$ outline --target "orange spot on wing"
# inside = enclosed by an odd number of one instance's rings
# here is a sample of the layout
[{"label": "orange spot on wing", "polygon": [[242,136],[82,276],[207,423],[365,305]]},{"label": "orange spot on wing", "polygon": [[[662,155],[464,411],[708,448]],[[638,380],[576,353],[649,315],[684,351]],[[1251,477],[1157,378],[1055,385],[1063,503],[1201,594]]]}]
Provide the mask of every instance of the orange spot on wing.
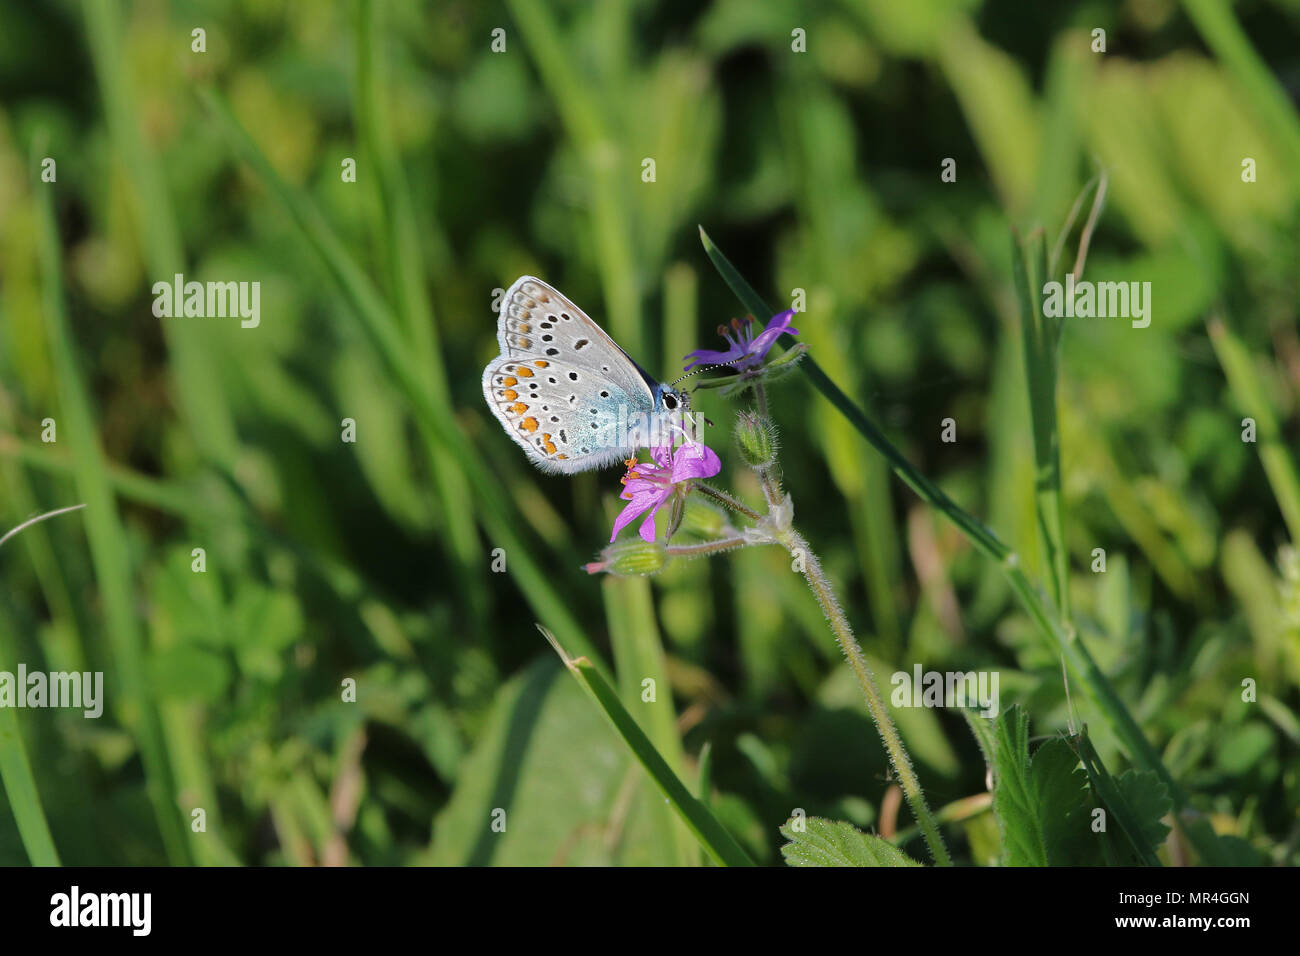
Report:
[{"label": "orange spot on wing", "polygon": [[502,393],[502,397],[507,401],[513,401],[517,399],[518,395],[516,391],[512,389],[507,389]]},{"label": "orange spot on wing", "polygon": [[519,366],[516,371],[519,377],[530,378],[534,375],[533,371],[525,366]]},{"label": "orange spot on wing", "polygon": [[511,387],[517,384],[517,379],[513,377],[506,377],[502,384],[507,387]]},{"label": "orange spot on wing", "polygon": [[538,423],[535,417],[529,417],[524,419],[520,424],[521,429],[530,433],[534,432],[538,427]]},{"label": "orange spot on wing", "polygon": [[513,414],[518,415],[522,414],[528,410],[528,406],[522,402],[518,402],[511,406],[510,405],[510,410]]},{"label": "orange spot on wing", "polygon": [[537,360],[534,364],[539,368],[547,368],[550,364],[544,360]]}]

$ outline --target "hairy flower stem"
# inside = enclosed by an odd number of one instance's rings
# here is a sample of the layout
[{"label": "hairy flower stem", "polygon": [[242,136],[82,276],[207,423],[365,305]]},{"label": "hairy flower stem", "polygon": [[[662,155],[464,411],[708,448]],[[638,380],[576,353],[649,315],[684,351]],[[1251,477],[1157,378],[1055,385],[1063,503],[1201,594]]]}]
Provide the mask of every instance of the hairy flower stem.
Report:
[{"label": "hairy flower stem", "polygon": [[[759,467],[754,469],[758,477],[770,510],[775,508],[781,504],[784,497],[775,473],[776,469],[775,462],[765,467]],[[770,422],[765,390],[760,379],[756,379],[751,387],[754,394],[758,413],[762,420]]]},{"label": "hairy flower stem", "polygon": [[726,537],[689,545],[668,545],[665,550],[668,557],[681,557],[685,558],[701,556],[725,551],[740,547],[746,543],[743,535],[736,533]]},{"label": "hairy flower stem", "polygon": [[692,482],[692,490],[696,491],[719,502],[726,507],[746,516],[752,520],[759,520],[761,515],[730,494],[715,488],[699,480]]},{"label": "hairy flower stem", "polygon": [[897,777],[936,865],[951,866],[952,862],[897,729],[887,709],[873,675],[817,557],[800,534],[791,528],[778,533],[777,539],[796,559],[859,683],[866,698],[867,707],[877,727]]},{"label": "hairy flower stem", "polygon": [[[951,866],[952,862],[898,731],[887,709],[869,666],[818,558],[801,535],[790,526],[793,508],[776,477],[777,465],[774,457],[770,463],[754,468],[762,486],[770,510],[765,522],[770,537],[790,552],[818,601],[837,641],[846,657],[865,696],[868,710],[880,734],[891,763],[936,865]],[[752,385],[758,415],[766,422],[770,422],[765,390],[761,381],[757,379]]]}]

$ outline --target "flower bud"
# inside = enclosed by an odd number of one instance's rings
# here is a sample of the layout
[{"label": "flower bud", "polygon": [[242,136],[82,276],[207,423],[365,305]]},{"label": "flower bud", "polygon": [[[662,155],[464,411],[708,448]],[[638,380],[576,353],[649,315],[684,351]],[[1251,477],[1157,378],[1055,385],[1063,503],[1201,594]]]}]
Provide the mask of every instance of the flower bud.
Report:
[{"label": "flower bud", "polygon": [[794,370],[798,363],[808,351],[808,344],[800,342],[794,345],[783,353],[763,366],[763,375],[770,380],[780,378]]},{"label": "flower bud", "polygon": [[626,576],[642,576],[656,573],[664,567],[667,558],[665,546],[657,541],[649,543],[638,540],[612,546],[605,551],[605,559],[610,573]]},{"label": "flower bud", "polygon": [[771,465],[775,457],[776,445],[775,429],[770,420],[750,412],[742,412],[738,415],[736,433],[737,444],[743,458],[751,467],[762,468]]},{"label": "flower bud", "polygon": [[687,498],[681,529],[682,533],[701,540],[710,540],[721,535],[727,524],[727,517],[721,509],[701,500],[698,496],[692,495]]}]

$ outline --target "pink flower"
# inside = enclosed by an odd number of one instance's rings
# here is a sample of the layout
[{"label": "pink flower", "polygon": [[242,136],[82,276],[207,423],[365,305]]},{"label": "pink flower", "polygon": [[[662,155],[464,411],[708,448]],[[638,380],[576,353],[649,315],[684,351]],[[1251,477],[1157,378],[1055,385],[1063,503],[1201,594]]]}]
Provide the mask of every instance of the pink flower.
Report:
[{"label": "pink flower", "polygon": [[745,318],[744,322],[733,318],[730,326],[719,326],[718,333],[728,341],[730,347],[727,351],[695,350],[685,357],[690,360],[683,371],[690,371],[695,365],[734,364],[739,371],[746,371],[761,365],[767,353],[781,334],[797,335],[799,330],[789,327],[795,311],[791,308],[774,316],[763,330],[755,336],[753,316]]},{"label": "pink flower", "polygon": [[717,455],[703,443],[687,442],[677,447],[663,446],[651,449],[653,461],[644,463],[628,460],[629,469],[622,481],[625,487],[620,497],[628,502],[615,520],[610,539],[612,543],[620,531],[643,513],[645,517],[639,528],[640,538],[651,543],[656,539],[655,517],[658,511],[678,490],[677,486],[692,479],[710,477],[720,472],[721,464]]}]

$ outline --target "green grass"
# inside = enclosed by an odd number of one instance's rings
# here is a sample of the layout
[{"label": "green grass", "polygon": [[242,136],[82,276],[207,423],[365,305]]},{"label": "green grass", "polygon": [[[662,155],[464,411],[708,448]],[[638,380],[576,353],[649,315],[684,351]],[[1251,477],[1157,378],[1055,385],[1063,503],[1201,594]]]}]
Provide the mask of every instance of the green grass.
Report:
[{"label": "green grass", "polygon": [[[809,52],[791,52],[791,5],[719,0],[696,8],[519,0],[455,6],[368,0],[267,13],[232,4],[212,11],[207,54],[192,54],[183,6],[90,0],[0,12],[0,35],[15,38],[0,85],[0,459],[0,530],[78,502],[85,511],[30,526],[0,549],[0,653],[31,668],[104,671],[108,709],[98,722],[56,710],[0,711],[0,864],[603,864],[783,862],[785,824],[800,807],[846,856],[882,827],[893,772],[820,606],[778,548],[672,563],[653,579],[606,582],[583,571],[607,542],[618,473],[541,476],[483,408],[479,375],[496,350],[492,291],[529,272],[564,288],[656,379],[675,380],[687,351],[720,346],[714,328],[747,311],[762,319],[803,293],[797,372],[771,383],[784,487],[884,691],[892,670],[996,671],[1051,763],[1079,754],[1078,785],[1126,815],[1137,841],[1104,844],[1111,861],[1297,863],[1293,834],[1300,698],[1300,491],[1295,452],[1300,402],[1295,266],[1300,250],[1300,117],[1285,93],[1300,35],[1284,5],[1189,2],[1121,25],[1110,6],[1005,19],[989,4],[814,4],[797,12]],[[984,741],[959,713],[892,709],[955,863],[989,863],[1003,851]],[[1042,318],[1036,289],[1081,262],[1092,280],[1153,282],[1153,324]],[[261,281],[263,324],[152,316],[151,285],[180,271],[188,278]],[[737,399],[700,387],[692,395],[725,466],[716,483],[754,505],[764,494],[732,446]],[[583,665],[570,682],[534,634],[537,620]],[[912,860],[929,859],[922,830],[904,816],[890,841]],[[1150,843],[1159,789],[1173,804],[1174,833]],[[357,419],[358,442],[339,441],[342,419]],[[1096,25],[1109,31],[1105,55],[1089,49]],[[1257,182],[1241,181],[1242,158],[1258,160]],[[357,159],[357,183],[341,181],[343,158]],[[58,160],[57,181],[39,179],[44,157]],[[206,548],[207,572],[191,572],[193,548]]]}]

